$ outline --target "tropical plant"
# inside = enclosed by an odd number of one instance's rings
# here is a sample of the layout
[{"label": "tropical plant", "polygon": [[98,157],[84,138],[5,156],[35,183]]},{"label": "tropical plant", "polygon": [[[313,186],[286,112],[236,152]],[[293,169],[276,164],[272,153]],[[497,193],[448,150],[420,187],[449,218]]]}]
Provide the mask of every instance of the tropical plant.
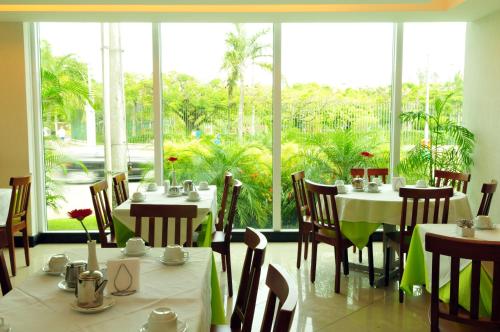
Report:
[{"label": "tropical plant", "polygon": [[228,72],[227,84],[228,90],[228,101],[231,101],[236,85],[239,84],[240,92],[239,96],[238,117],[238,137],[241,139],[243,135],[243,119],[245,95],[245,73],[249,66],[256,65],[267,70],[272,70],[272,66],[266,59],[272,58],[271,49],[271,45],[266,43],[262,43],[261,38],[270,32],[267,28],[249,36],[247,32],[242,24],[235,24],[236,31],[228,33],[225,40],[227,49],[224,55],[224,60],[222,68]]},{"label": "tropical plant", "polygon": [[416,123],[422,130],[427,122],[429,129],[430,137],[429,141],[422,140],[415,145],[407,154],[406,158],[401,161],[398,168],[401,173],[412,179],[427,178],[431,186],[434,182],[434,169],[442,169],[452,171],[469,171],[473,163],[472,155],[475,141],[474,135],[471,131],[457,123],[448,116],[449,108],[448,102],[453,95],[453,93],[443,97],[435,97],[432,110],[429,114],[422,110],[402,113],[399,117],[403,123]]}]

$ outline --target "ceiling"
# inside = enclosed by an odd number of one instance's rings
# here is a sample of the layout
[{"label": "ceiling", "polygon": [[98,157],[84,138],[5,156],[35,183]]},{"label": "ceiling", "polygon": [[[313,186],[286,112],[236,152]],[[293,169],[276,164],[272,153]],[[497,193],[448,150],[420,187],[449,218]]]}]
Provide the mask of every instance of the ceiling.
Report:
[{"label": "ceiling", "polygon": [[472,21],[487,15],[500,9],[500,0],[141,0],[0,0],[0,21],[208,21],[219,21],[274,22],[279,21],[288,22],[325,21]]}]

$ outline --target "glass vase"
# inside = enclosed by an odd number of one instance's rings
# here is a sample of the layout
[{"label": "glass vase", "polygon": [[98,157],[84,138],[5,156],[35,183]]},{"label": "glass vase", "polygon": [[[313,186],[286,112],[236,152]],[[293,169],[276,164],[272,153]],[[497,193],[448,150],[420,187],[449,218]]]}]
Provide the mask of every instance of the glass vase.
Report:
[{"label": "glass vase", "polygon": [[87,267],[88,271],[98,271],[99,267],[97,259],[96,248],[96,240],[90,240],[92,241],[87,241],[88,249],[88,254]]}]

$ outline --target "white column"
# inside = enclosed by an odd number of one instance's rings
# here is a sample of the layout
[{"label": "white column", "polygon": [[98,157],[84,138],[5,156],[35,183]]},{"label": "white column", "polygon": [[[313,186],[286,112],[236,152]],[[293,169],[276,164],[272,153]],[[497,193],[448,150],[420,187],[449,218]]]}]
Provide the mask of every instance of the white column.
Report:
[{"label": "white column", "polygon": [[393,67],[392,87],[391,110],[391,139],[390,162],[390,177],[397,176],[397,171],[396,167],[398,166],[400,159],[400,146],[401,126],[400,117],[402,105],[401,101],[402,89],[402,75],[403,53],[403,31],[404,33],[403,23],[394,23],[393,50]]},{"label": "white column", "polygon": [[161,185],[163,181],[163,119],[162,96],[162,89],[161,56],[161,23],[152,23],[153,53],[153,100],[154,122],[154,167],[155,181],[157,185]]},{"label": "white column", "polygon": [[273,127],[272,158],[272,177],[273,199],[273,231],[280,231],[282,223],[281,216],[281,134],[281,23],[274,23],[273,28],[273,99],[272,103],[273,107],[273,122],[272,129]]},{"label": "white column", "polygon": [[[110,78],[109,73],[110,69],[109,46],[109,23],[101,23],[101,44],[102,66],[103,94],[103,109],[104,131],[104,165],[105,177],[108,182],[108,187],[111,188],[111,177],[107,175],[112,174],[112,165],[111,134],[111,121],[110,90]],[[108,190],[108,199],[112,200],[112,190]]]}]

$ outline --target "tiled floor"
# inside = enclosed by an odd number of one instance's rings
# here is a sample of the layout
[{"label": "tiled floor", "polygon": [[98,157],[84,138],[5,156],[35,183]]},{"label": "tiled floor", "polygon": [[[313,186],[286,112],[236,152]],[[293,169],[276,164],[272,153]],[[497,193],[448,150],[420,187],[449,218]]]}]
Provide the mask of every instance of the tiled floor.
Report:
[{"label": "tiled floor", "polygon": [[[282,265],[297,282],[299,298],[292,331],[416,331],[420,332],[429,331],[428,316],[429,297],[424,290],[419,296],[407,297],[404,304],[398,303],[397,283],[393,282],[387,288],[370,288],[367,274],[351,270],[349,275],[341,277],[341,294],[335,294],[333,289],[334,275],[334,254],[333,247],[323,245],[319,247],[316,283],[311,283],[309,279],[309,261],[303,261],[300,271],[296,267],[296,243],[270,243],[266,255],[266,262],[262,273],[254,323],[255,331],[260,330],[260,322],[267,295],[267,289],[264,283],[268,262]],[[25,267],[23,252],[19,249],[16,253],[18,260],[18,276],[12,279],[14,286],[22,281],[31,273],[40,269],[43,263],[51,254],[59,252],[70,246],[84,246],[80,245],[59,244],[61,245],[38,245],[30,251],[32,262],[31,267]],[[236,296],[246,247],[240,243],[232,243],[232,259],[234,292]],[[220,256],[216,255],[222,289],[228,318],[231,314],[233,299],[226,297],[226,273],[221,273]],[[381,247],[375,244],[375,265],[380,267],[382,262]],[[472,331],[452,324],[448,329],[454,331]],[[357,255],[349,251],[350,261],[357,261]]]}]

